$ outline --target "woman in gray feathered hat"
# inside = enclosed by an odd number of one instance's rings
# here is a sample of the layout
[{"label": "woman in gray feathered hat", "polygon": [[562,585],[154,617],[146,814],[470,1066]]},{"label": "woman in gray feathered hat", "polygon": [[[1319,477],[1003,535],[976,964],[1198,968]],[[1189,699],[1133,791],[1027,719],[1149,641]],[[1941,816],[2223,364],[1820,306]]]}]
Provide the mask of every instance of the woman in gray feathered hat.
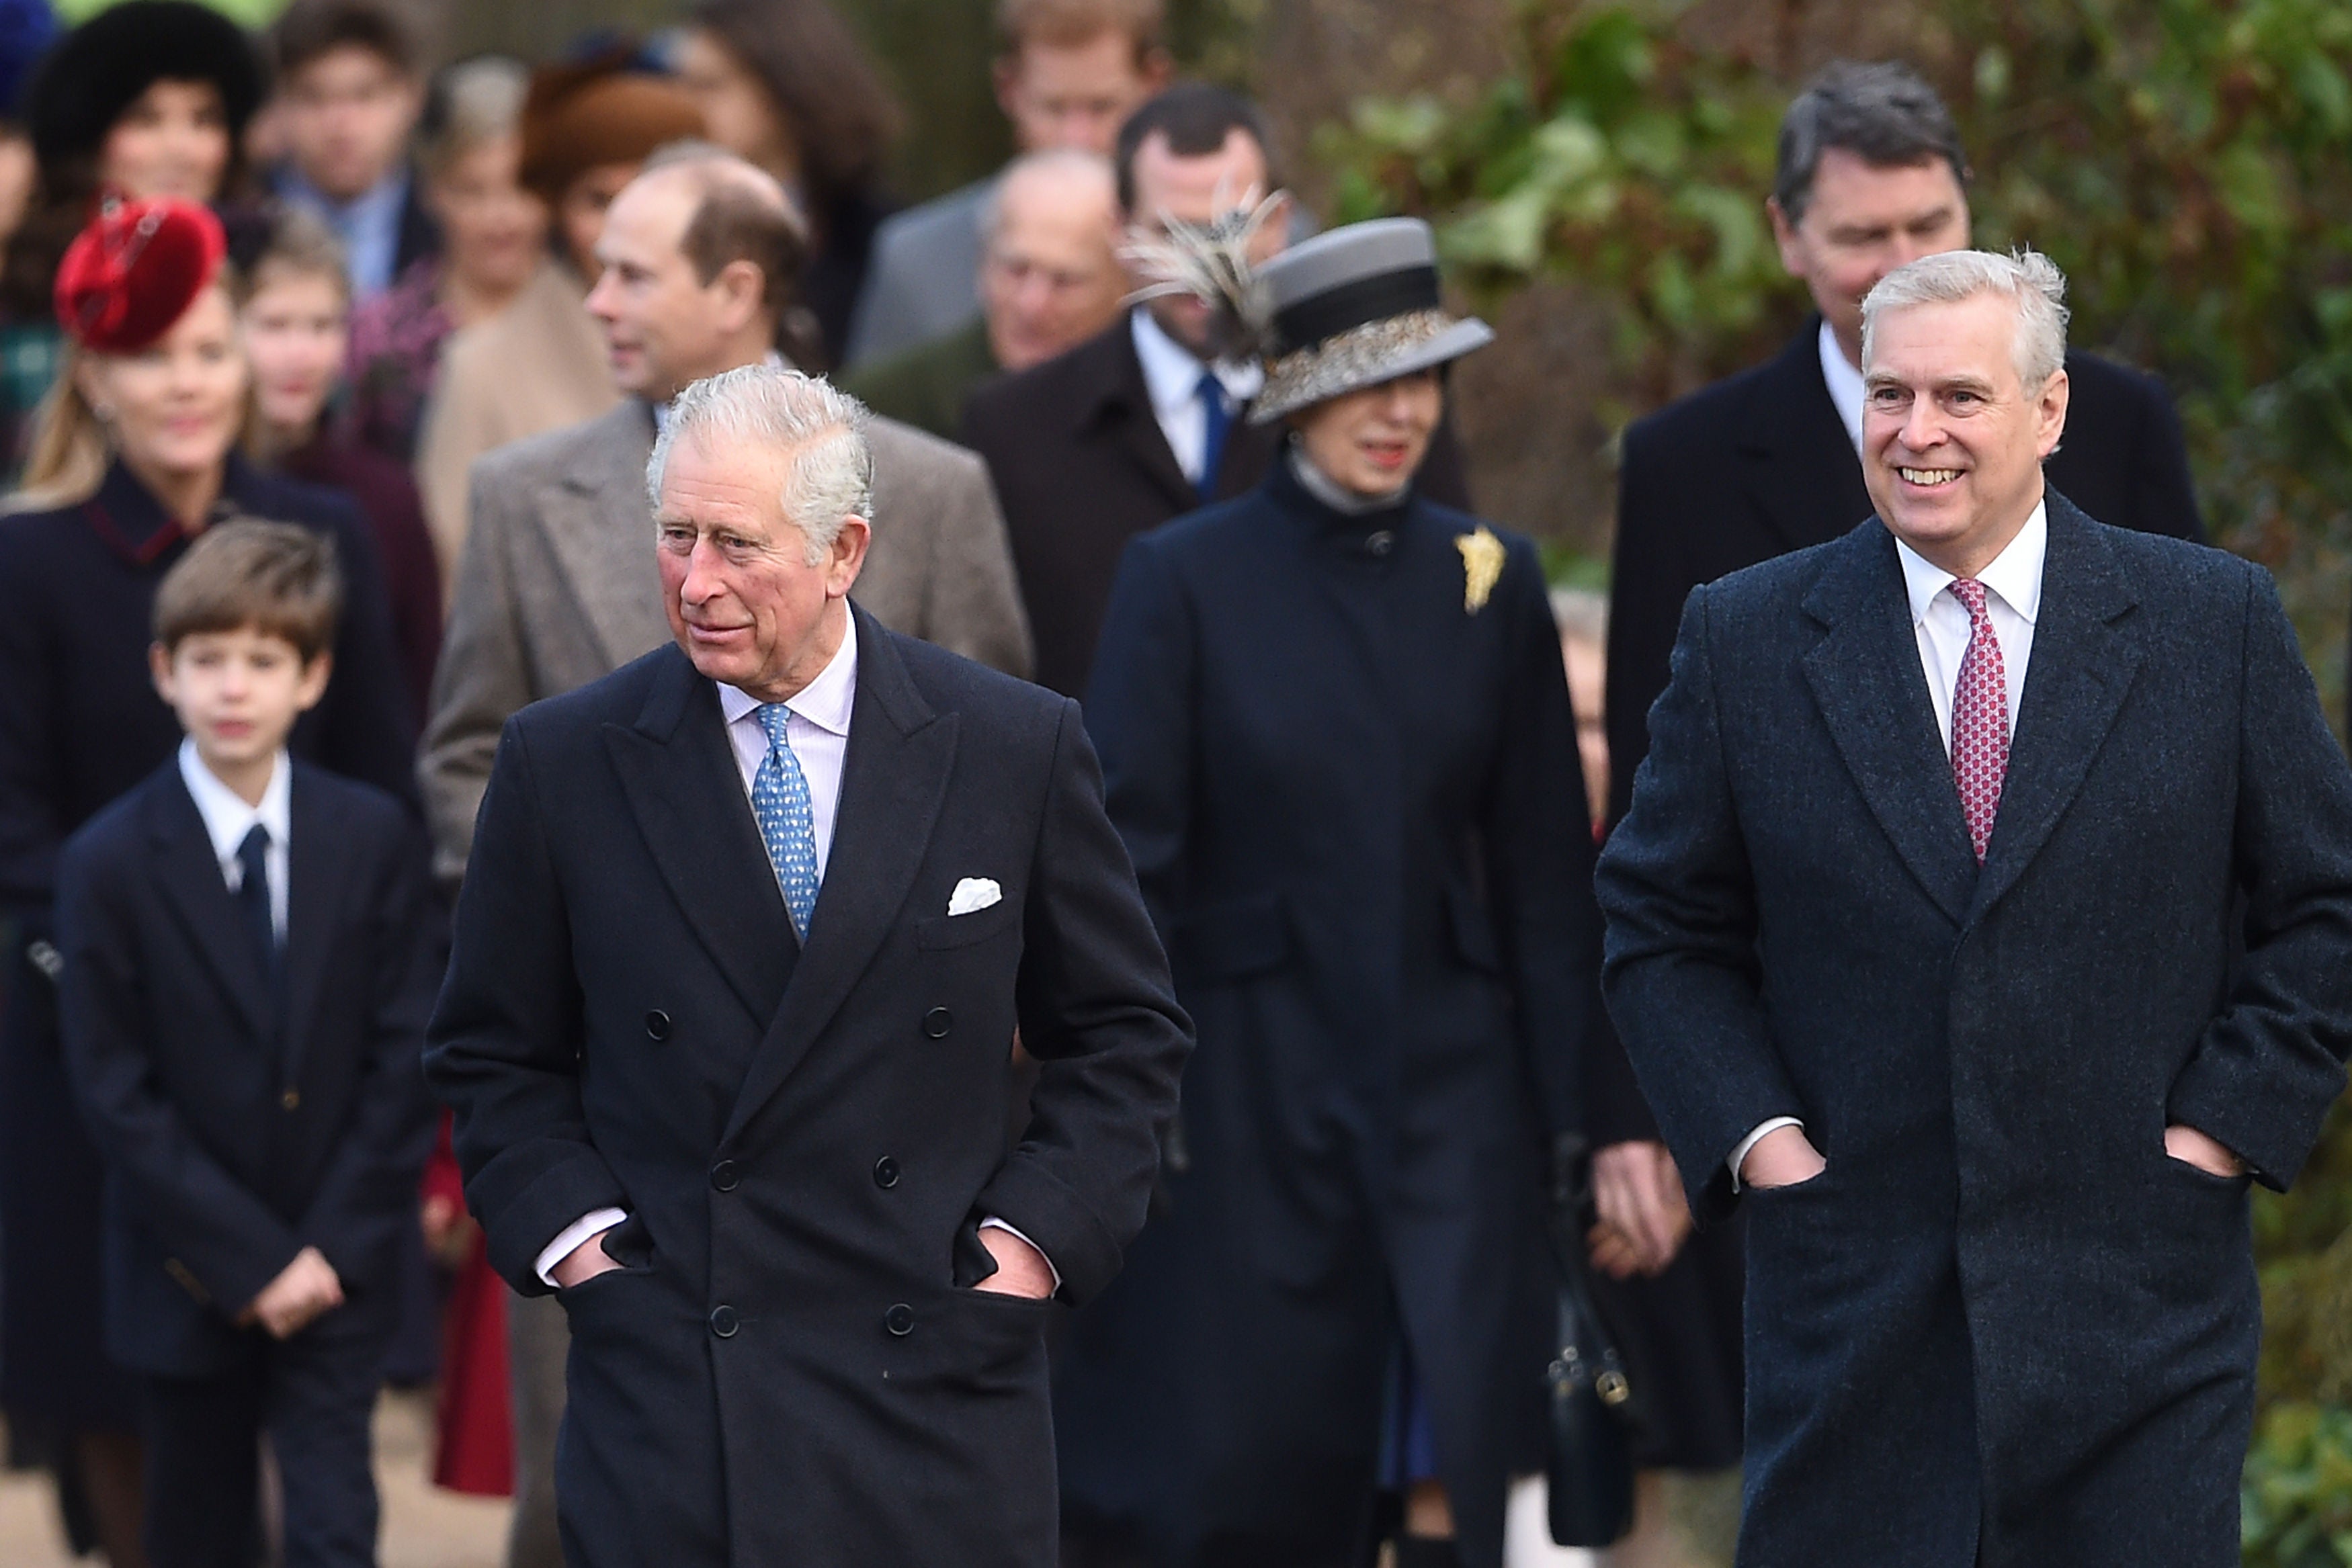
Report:
[{"label": "woman in gray feathered hat", "polygon": [[1252,270],[1241,217],[1148,256],[1171,281],[1222,302],[1228,329],[1263,358],[1266,382],[1250,417],[1288,424],[1288,449],[1259,490],[1137,538],[1121,562],[1085,706],[1116,821],[1169,945],[1179,992],[1199,1028],[1159,1207],[1116,1284],[1081,1317],[1055,1361],[1066,1509],[1076,1528],[1119,1539],[1156,1565],[1278,1562],[1294,1568],[1362,1564],[1381,1532],[1397,1534],[1399,1568],[1501,1563],[1505,1490],[1539,1396],[1550,1288],[1539,1262],[1547,1137],[1572,1128],[1578,1041],[1599,1014],[1592,850],[1570,704],[1538,559],[1529,542],[1418,497],[1413,480],[1444,411],[1444,367],[1493,335],[1444,309],[1429,228],[1402,218],[1335,229]]}]

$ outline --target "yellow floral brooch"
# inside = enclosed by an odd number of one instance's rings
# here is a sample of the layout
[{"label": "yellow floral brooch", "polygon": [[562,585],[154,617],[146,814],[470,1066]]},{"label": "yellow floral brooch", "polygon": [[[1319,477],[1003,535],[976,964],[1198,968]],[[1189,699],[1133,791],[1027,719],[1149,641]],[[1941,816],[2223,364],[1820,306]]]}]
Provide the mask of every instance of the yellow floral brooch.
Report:
[{"label": "yellow floral brooch", "polygon": [[1457,537],[1454,542],[1464,559],[1465,577],[1464,601],[1465,612],[1475,615],[1487,602],[1506,559],[1505,547],[1490,529],[1482,526],[1470,533]]}]

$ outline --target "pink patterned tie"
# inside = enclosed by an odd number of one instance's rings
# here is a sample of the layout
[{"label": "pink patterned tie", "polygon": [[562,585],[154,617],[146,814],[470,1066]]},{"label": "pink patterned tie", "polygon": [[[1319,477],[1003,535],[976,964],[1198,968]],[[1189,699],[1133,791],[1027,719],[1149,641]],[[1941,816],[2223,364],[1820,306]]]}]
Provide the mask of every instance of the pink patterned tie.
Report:
[{"label": "pink patterned tie", "polygon": [[1948,587],[1969,615],[1972,632],[1959,669],[1952,704],[1951,758],[1958,793],[1977,860],[1983,862],[1999,808],[2011,745],[2005,672],[2001,651],[1987,612],[1985,586],[1978,580],[1956,578]]}]

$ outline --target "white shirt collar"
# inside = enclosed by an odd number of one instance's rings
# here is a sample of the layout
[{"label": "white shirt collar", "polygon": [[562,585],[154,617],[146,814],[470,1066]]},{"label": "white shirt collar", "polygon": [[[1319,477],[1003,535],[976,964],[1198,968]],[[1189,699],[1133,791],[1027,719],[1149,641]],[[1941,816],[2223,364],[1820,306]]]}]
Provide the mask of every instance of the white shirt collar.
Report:
[{"label": "white shirt collar", "polygon": [[283,747],[275,758],[272,773],[258,807],[249,805],[205,765],[192,738],[184,738],[177,758],[181,776],[204,821],[216,860],[225,863],[236,859],[244,840],[257,821],[268,831],[272,846],[282,849],[289,845],[290,837],[290,763]]},{"label": "white shirt collar", "polygon": [[1847,360],[1830,324],[1824,319],[1819,329],[1818,350],[1828,395],[1857,453],[1861,450],[1865,385],[1862,371]]},{"label": "white shirt collar", "polygon": [[1221,361],[1208,366],[1162,329],[1148,309],[1139,305],[1129,311],[1130,332],[1155,413],[1164,423],[1170,415],[1196,403],[1200,379],[1204,368],[1213,371],[1231,400],[1239,404],[1255,397],[1263,385],[1263,369],[1255,363],[1239,364]]},{"label": "white shirt collar", "polygon": [[[849,731],[856,688],[857,646],[855,613],[847,614],[842,643],[825,668],[787,704],[792,715],[835,736],[845,737]],[[731,726],[762,706],[761,701],[732,685],[717,683],[725,721]]]},{"label": "white shirt collar", "polygon": [[[2046,502],[2037,502],[2022,528],[1977,579],[2029,625],[2037,622],[2047,544]],[[1905,576],[1915,628],[1925,619],[1935,599],[1955,580],[1955,575],[1931,564],[1898,538],[1895,544]]]}]

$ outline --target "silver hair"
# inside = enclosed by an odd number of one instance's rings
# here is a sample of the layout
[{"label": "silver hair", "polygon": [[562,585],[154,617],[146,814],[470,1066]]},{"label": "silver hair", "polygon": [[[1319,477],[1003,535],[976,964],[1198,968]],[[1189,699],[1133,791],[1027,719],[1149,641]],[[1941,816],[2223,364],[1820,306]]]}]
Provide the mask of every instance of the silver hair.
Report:
[{"label": "silver hair", "polygon": [[1863,355],[1865,371],[1871,361],[1875,323],[1887,311],[1922,305],[1959,303],[1982,294],[1997,295],[2014,304],[2017,321],[2011,353],[2021,383],[2031,393],[2063,367],[2066,347],[2065,278],[2056,266],[2042,254],[2026,247],[2006,255],[1962,249],[1922,257],[1886,274],[1863,301]]},{"label": "silver hair", "polygon": [[648,502],[658,515],[669,455],[678,441],[690,435],[709,447],[718,436],[772,449],[792,457],[791,473],[779,499],[784,517],[803,531],[807,565],[820,565],[847,517],[872,520],[872,457],[865,432],[870,415],[863,403],[824,380],[774,365],[758,364],[731,370],[689,384],[673,402],[646,469]]}]

